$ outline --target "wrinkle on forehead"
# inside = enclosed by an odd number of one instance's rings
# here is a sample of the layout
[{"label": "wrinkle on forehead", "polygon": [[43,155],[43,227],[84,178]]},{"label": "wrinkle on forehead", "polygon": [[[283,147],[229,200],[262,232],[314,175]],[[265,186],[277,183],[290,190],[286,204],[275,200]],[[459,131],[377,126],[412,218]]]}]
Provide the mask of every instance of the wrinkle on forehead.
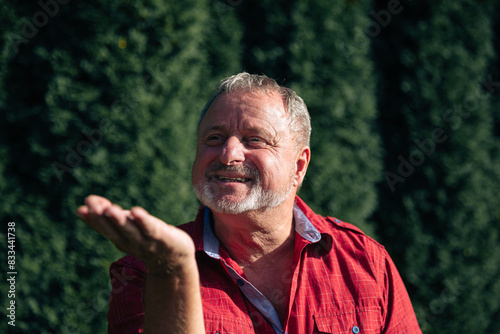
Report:
[{"label": "wrinkle on forehead", "polygon": [[[215,130],[228,131],[232,130],[245,131],[266,131],[270,135],[276,136],[287,128],[287,117],[282,98],[278,93],[268,94],[261,92],[249,92],[243,91],[220,95],[210,107],[200,125],[200,133]],[[205,122],[209,122],[212,124],[203,126]],[[233,112],[236,117],[229,117]]]}]

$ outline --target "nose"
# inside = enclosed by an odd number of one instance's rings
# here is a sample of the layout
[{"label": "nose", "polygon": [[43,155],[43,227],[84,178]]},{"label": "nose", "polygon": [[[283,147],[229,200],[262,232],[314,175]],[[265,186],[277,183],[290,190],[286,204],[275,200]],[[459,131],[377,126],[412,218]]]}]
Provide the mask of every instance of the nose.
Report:
[{"label": "nose", "polygon": [[245,148],[242,142],[237,138],[233,136],[228,138],[224,144],[220,153],[220,160],[223,164],[228,165],[234,165],[243,162],[245,159],[245,154],[244,152]]}]

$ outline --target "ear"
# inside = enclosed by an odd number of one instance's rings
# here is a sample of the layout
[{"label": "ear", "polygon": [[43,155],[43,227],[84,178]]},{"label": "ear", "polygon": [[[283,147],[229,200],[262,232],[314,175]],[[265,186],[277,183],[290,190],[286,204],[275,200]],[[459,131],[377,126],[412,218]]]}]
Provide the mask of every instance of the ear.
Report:
[{"label": "ear", "polygon": [[310,160],[310,156],[311,152],[309,146],[305,146],[300,149],[299,150],[296,157],[296,171],[295,175],[294,186],[298,188],[300,187],[305,177],[306,173]]}]

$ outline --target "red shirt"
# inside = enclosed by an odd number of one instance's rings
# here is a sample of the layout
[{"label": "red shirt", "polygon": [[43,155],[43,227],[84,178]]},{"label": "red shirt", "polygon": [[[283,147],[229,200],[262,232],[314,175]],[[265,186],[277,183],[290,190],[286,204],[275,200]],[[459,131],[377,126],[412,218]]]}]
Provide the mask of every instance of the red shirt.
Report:
[{"label": "red shirt", "polygon": [[[333,218],[318,216],[297,196],[295,211],[295,243],[294,266],[282,275],[283,280],[290,283],[291,288],[288,294],[288,311],[284,324],[280,323],[274,310],[266,298],[247,281],[241,269],[228,255],[211,230],[209,210],[201,208],[195,221],[178,227],[189,233],[195,242],[197,262],[199,268],[205,327],[207,333],[254,333],[265,334],[286,333],[290,334],[315,333],[421,333],[408,295],[396,268],[383,246],[361,232],[358,228]],[[142,333],[144,287],[147,270],[141,261],[131,256],[127,256],[112,264],[110,269],[112,289],[108,314],[108,333]]]}]

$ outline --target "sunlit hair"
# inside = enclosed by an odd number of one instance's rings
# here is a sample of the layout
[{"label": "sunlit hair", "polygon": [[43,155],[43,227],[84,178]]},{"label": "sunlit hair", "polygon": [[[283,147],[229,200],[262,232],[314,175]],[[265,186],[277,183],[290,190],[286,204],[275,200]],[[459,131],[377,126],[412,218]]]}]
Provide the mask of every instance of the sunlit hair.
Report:
[{"label": "sunlit hair", "polygon": [[288,118],[290,131],[295,134],[295,144],[296,148],[310,145],[310,138],[311,132],[310,117],[305,102],[294,91],[286,87],[279,85],[275,80],[263,75],[256,75],[243,72],[229,77],[222,80],[211,98],[202,110],[198,125],[198,129],[203,118],[207,112],[210,106],[217,96],[223,93],[228,93],[240,91],[257,92],[263,92],[267,94],[275,92],[282,96],[285,110]]}]

